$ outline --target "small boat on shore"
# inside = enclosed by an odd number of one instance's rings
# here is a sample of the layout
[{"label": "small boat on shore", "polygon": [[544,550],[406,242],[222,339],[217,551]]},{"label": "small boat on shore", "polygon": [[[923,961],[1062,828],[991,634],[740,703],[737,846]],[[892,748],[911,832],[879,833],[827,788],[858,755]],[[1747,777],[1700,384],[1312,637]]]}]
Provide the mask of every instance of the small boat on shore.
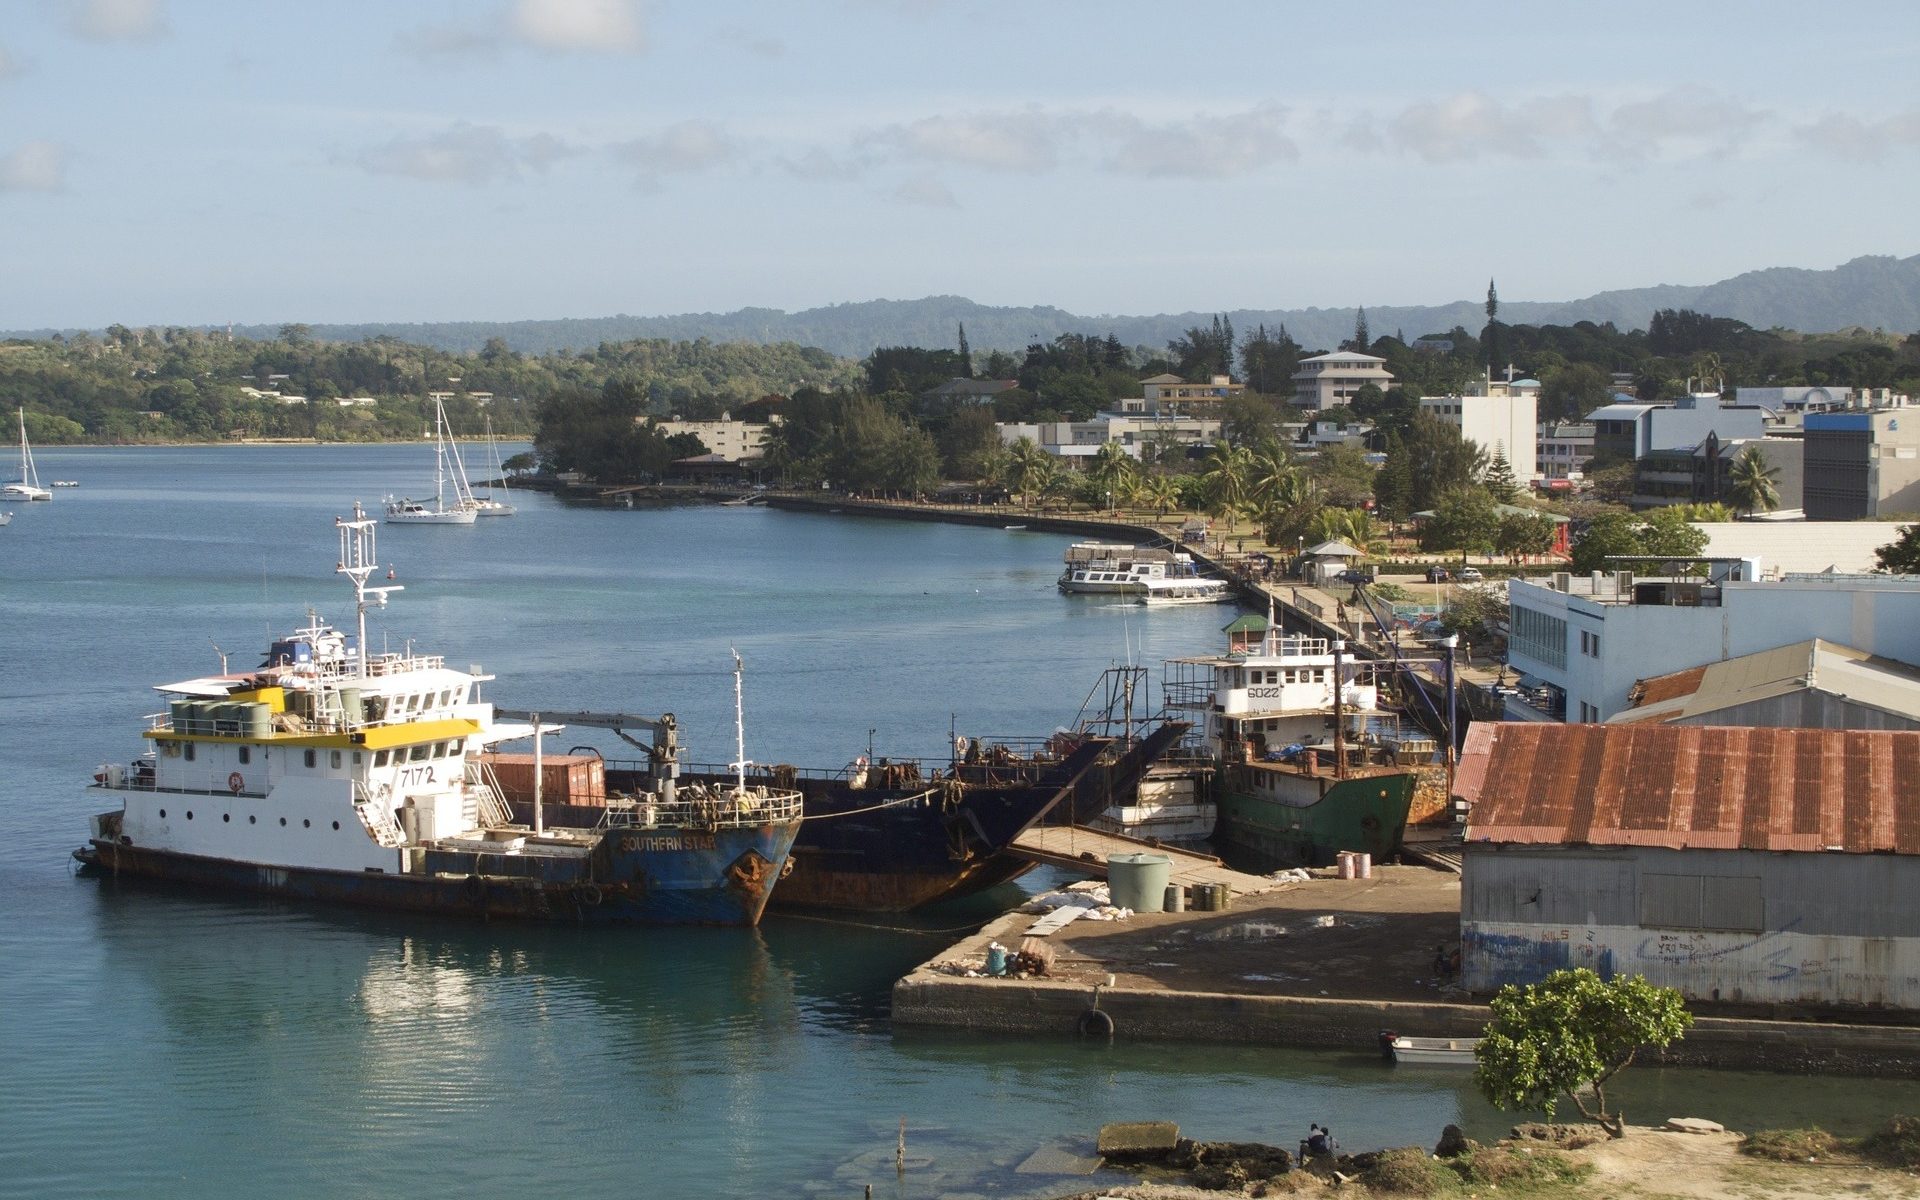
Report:
[{"label": "small boat on shore", "polygon": [[1476,1051],[1480,1038],[1446,1038],[1409,1036],[1383,1032],[1380,1036],[1383,1054],[1397,1064],[1411,1065],[1458,1066],[1473,1067],[1476,1063]]},{"label": "small boat on shore", "polygon": [[[375,522],[356,505],[352,519],[337,521],[341,547],[336,572],[348,576],[356,599],[357,632],[336,631],[310,612],[307,625],[271,642],[259,667],[199,677],[162,685],[169,707],[146,721],[147,754],[97,769],[92,786],[118,803],[93,817],[90,838],[74,858],[107,877],[140,876],[214,889],[395,910],[592,923],[755,925],[762,914],[800,826],[800,793],[748,785],[743,776],[680,787],[672,717],[651,722],[667,734],[654,756],[663,768],[657,787],[607,798],[583,817],[544,802],[541,736],[565,727],[537,719],[525,724],[501,721],[479,690],[492,676],[451,668],[440,655],[367,651],[366,612],[400,587],[366,585],[379,566],[374,550]],[[533,738],[531,812],[516,821],[485,755],[503,741]]]}]

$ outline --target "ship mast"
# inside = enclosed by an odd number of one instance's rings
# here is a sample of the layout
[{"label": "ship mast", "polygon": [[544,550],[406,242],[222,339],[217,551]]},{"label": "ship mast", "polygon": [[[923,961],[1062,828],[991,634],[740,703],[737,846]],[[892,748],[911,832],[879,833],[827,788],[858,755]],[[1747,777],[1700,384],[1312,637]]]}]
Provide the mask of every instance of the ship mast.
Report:
[{"label": "ship mast", "polygon": [[335,572],[349,576],[356,594],[358,675],[363,678],[368,674],[366,615],[370,603],[384,608],[389,593],[404,589],[399,584],[368,588],[367,580],[378,567],[375,551],[375,522],[367,517],[360,503],[355,500],[352,520],[335,519],[340,535],[340,555]]},{"label": "ship mast", "polygon": [[734,765],[736,772],[736,786],[738,794],[744,795],[746,791],[745,780],[744,724],[742,683],[743,663],[737,649],[730,648],[734,661],[734,682],[736,717],[736,757]]}]

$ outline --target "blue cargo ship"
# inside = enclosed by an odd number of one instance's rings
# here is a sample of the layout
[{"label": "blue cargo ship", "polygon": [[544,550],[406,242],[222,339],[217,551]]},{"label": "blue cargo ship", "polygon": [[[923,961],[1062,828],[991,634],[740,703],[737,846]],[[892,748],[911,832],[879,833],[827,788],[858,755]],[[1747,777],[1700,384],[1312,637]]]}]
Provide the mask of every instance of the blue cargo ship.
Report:
[{"label": "blue cargo ship", "polygon": [[366,612],[399,587],[373,586],[375,522],[356,505],[352,519],[337,520],[341,548],[336,570],[353,584],[358,618],[357,637],[334,629],[309,612],[307,625],[271,643],[261,666],[160,685],[169,708],[147,719],[145,755],[98,769],[92,786],[118,803],[92,819],[91,838],[74,856],[95,871],[307,900],[468,916],[653,924],[754,925],[784,870],[803,812],[796,790],[748,785],[744,776],[682,786],[670,761],[676,738],[670,716],[650,722],[667,747],[667,767],[648,791],[612,796],[588,812],[536,802],[519,821],[485,762],[488,750],[530,737],[539,763],[541,736],[563,727],[540,720],[506,722],[479,693],[489,676],[449,668],[439,655],[366,652]]}]

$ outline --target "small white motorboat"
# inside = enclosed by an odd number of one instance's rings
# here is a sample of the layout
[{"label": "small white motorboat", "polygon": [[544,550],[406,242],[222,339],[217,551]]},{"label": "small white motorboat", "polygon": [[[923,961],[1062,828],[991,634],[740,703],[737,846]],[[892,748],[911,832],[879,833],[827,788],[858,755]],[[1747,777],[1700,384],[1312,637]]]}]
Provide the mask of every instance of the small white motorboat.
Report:
[{"label": "small white motorboat", "polygon": [[1399,1064],[1418,1065],[1474,1066],[1476,1062],[1475,1053],[1480,1038],[1455,1038],[1417,1037],[1383,1033],[1381,1037],[1382,1048],[1393,1061]]}]

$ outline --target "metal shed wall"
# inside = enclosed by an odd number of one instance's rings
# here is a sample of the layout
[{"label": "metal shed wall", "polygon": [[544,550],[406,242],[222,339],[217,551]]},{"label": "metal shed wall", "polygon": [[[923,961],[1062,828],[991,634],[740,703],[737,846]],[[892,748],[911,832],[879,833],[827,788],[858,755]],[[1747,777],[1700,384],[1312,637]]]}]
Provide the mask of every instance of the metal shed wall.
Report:
[{"label": "metal shed wall", "polygon": [[1633,847],[1614,848],[1467,844],[1462,885],[1463,980],[1475,992],[1535,981],[1557,968],[1586,966],[1604,975],[1635,972],[1697,1000],[1920,1010],[1920,907],[1910,899],[1920,892],[1920,858],[1904,855]]}]

